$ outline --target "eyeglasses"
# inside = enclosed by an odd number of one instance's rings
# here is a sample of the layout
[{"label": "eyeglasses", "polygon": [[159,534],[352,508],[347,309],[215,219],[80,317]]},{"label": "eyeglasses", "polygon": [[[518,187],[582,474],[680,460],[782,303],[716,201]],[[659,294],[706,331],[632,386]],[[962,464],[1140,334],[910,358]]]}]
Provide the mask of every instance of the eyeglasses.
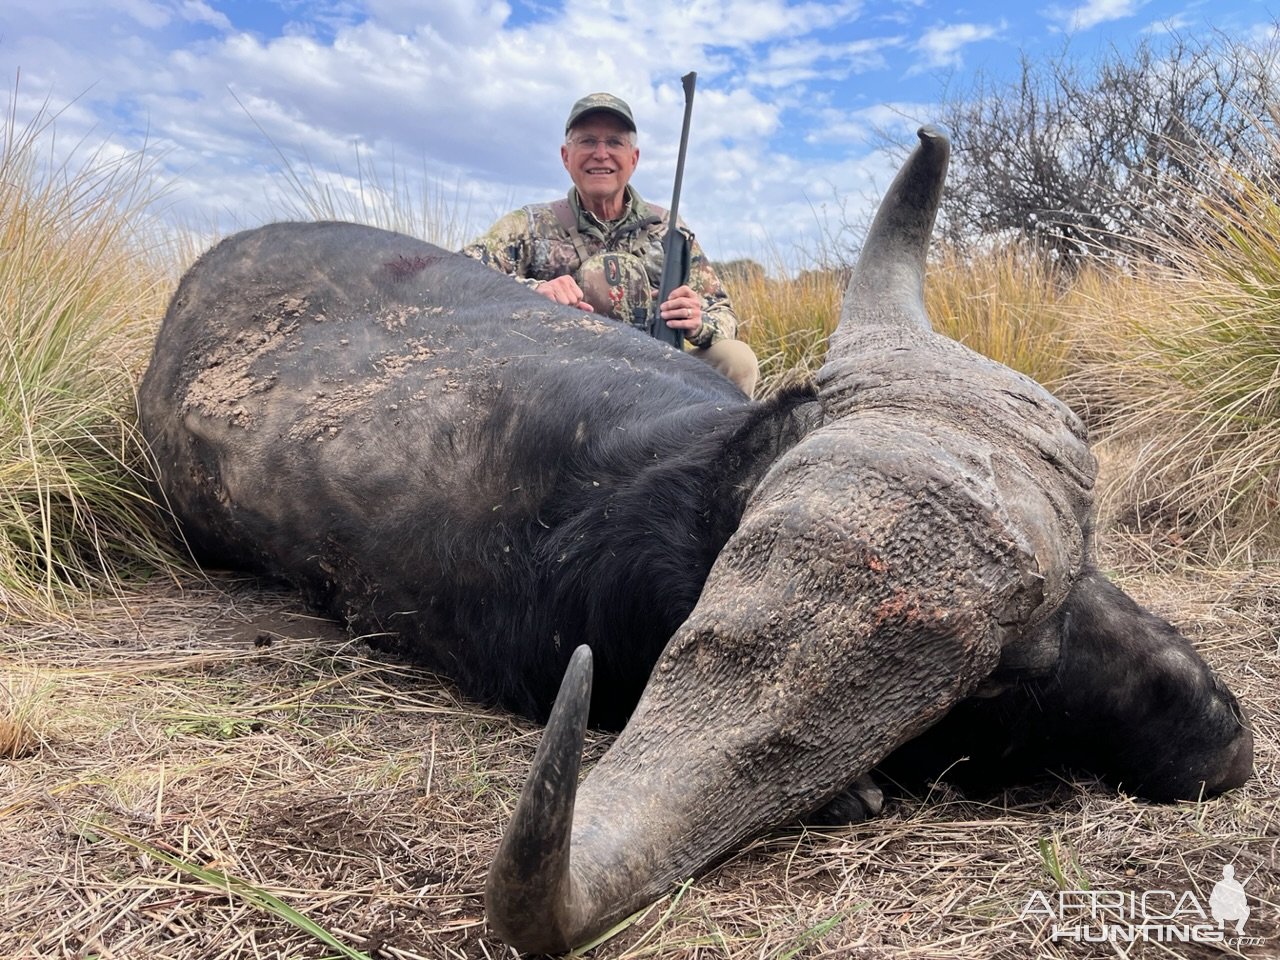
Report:
[{"label": "eyeglasses", "polygon": [[594,152],[602,143],[608,152],[617,153],[631,146],[630,141],[621,137],[613,136],[603,139],[592,136],[570,137],[568,142],[578,148],[588,151]]}]

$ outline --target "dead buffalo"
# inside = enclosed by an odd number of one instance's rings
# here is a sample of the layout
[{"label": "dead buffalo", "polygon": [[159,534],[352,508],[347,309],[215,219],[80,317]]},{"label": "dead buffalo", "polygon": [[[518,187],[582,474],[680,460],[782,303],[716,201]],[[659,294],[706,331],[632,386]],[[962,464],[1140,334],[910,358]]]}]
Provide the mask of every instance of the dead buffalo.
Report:
[{"label": "dead buffalo", "polygon": [[[817,811],[858,809],[856,781],[882,760],[967,753],[993,770],[1069,759],[1149,798],[1195,797],[1237,786],[1251,774],[1253,740],[1234,699],[1175,629],[1139,607],[1089,565],[1093,462],[1076,416],[1035,383],[932,332],[921,301],[925,256],[947,164],[947,140],[928,129],[883,202],[850,285],[817,386],[753,404],[707,367],[625,327],[554,305],[478,265],[408,237],[343,223],[277,224],[227,239],[188,271],[167,314],[140,395],[141,418],[165,492],[189,542],[204,558],[288,578],[316,605],[454,679],[468,693],[550,721],[526,787],[488,877],[487,910],[492,929],[519,949],[555,952],[585,940],[763,831]],[[582,730],[589,720],[626,728],[578,787]]]}]

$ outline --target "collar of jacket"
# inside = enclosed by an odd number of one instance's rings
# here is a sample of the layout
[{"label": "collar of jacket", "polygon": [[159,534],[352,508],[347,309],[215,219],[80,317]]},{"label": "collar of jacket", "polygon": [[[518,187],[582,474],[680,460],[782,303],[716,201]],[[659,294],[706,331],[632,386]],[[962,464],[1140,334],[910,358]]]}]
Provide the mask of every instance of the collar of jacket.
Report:
[{"label": "collar of jacket", "polygon": [[601,240],[616,232],[621,228],[651,217],[654,213],[630,184],[624,188],[625,194],[623,215],[619,219],[606,222],[602,220],[581,205],[576,187],[571,187],[568,193],[568,200],[576,217],[579,231],[585,235],[589,235]]}]

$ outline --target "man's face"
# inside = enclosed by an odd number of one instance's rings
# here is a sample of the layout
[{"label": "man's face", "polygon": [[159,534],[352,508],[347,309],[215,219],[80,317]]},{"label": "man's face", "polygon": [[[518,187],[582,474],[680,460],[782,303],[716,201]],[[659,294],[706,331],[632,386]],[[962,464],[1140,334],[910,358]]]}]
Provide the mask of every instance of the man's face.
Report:
[{"label": "man's face", "polygon": [[[587,114],[571,131],[567,142],[561,146],[562,161],[581,197],[589,207],[599,203],[619,202],[626,186],[638,163],[639,149],[632,144],[631,132],[622,121],[607,113]],[[606,142],[611,138],[623,140],[627,144],[619,149],[610,149]],[[583,138],[594,138],[597,142],[592,150],[576,142]]]}]

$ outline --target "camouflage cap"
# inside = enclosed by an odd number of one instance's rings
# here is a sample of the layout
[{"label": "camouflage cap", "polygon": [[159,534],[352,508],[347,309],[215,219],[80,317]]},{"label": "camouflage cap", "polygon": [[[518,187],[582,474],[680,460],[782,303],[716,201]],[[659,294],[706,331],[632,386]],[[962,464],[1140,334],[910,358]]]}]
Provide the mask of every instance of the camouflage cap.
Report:
[{"label": "camouflage cap", "polygon": [[629,105],[619,98],[607,93],[594,93],[583,97],[574,104],[567,120],[565,129],[566,135],[582,116],[591,112],[607,112],[621,119],[634,133],[637,129]]}]

